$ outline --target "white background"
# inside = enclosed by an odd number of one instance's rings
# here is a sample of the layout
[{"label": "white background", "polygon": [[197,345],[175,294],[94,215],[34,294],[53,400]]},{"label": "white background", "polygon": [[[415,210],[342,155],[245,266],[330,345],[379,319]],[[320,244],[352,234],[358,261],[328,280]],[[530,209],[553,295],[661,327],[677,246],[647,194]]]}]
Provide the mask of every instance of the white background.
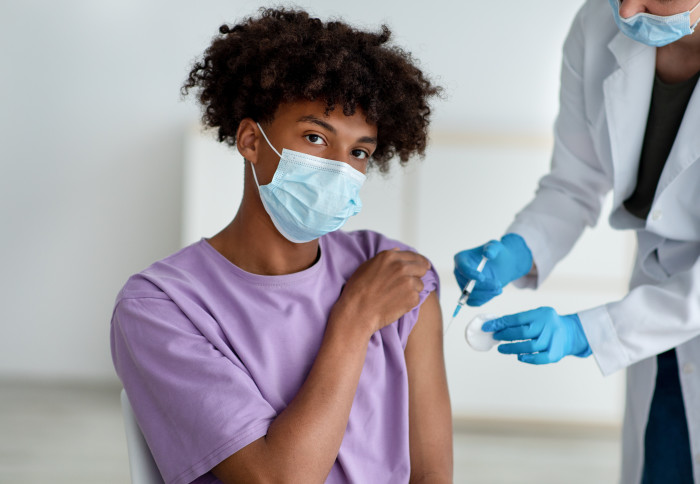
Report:
[{"label": "white background", "polygon": [[[102,381],[115,380],[109,350],[109,322],[114,298],[128,276],[182,246],[186,215],[195,202],[183,195],[193,182],[183,174],[194,157],[211,148],[192,129],[200,113],[192,100],[182,101],[178,92],[194,57],[202,53],[220,25],[254,13],[261,4],[249,1],[24,1],[0,0],[0,301],[3,335],[0,339],[0,377]],[[450,272],[453,252],[499,237],[517,209],[533,195],[537,178],[547,170],[551,127],[556,114],[561,44],[581,0],[541,0],[535,5],[517,0],[449,2],[442,0],[426,3],[313,0],[296,3],[323,17],[338,16],[369,29],[388,22],[397,43],[413,53],[432,79],[446,88],[446,99],[434,103],[434,143],[425,159],[407,170],[394,169],[388,182],[379,177],[369,181],[363,214],[352,222],[404,239],[429,256],[441,273],[443,310],[449,315],[458,290]],[[465,347],[461,334],[468,312],[453,327],[446,347],[451,388],[456,413],[504,418],[550,418],[617,421],[621,410],[622,376],[602,379],[592,359],[566,361],[551,367],[527,367],[495,353],[477,354]],[[485,309],[502,313],[548,304],[564,311],[577,311],[622,295],[632,249],[628,237],[599,228],[584,239],[541,291],[509,291]],[[410,210],[398,214],[373,185],[388,183]],[[213,194],[235,189],[235,177],[229,187],[222,183],[210,189]],[[234,173],[240,174],[240,165],[231,152]]]}]

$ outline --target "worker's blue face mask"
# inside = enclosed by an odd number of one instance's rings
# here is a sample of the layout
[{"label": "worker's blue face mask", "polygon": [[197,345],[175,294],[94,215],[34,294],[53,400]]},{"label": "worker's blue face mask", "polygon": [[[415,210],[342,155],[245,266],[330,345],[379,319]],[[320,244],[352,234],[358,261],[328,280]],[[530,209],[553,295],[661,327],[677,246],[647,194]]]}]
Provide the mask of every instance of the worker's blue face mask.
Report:
[{"label": "worker's blue face mask", "polygon": [[254,166],[252,166],[253,174],[264,207],[278,231],[291,242],[299,243],[308,242],[340,228],[350,217],[359,213],[361,206],[359,191],[367,177],[346,163],[322,158],[286,149],[280,154],[272,145],[258,123],[260,130],[268,144],[280,158],[279,163],[272,180],[269,184],[259,186]]},{"label": "worker's blue face mask", "polygon": [[621,0],[609,0],[613,10],[616,24],[623,33],[632,39],[650,46],[661,47],[669,44],[681,38],[694,32],[697,22],[691,26],[690,21],[690,15],[700,4],[699,2],[692,10],[669,16],[661,16],[644,13],[638,13],[628,18],[622,18],[619,12]]}]

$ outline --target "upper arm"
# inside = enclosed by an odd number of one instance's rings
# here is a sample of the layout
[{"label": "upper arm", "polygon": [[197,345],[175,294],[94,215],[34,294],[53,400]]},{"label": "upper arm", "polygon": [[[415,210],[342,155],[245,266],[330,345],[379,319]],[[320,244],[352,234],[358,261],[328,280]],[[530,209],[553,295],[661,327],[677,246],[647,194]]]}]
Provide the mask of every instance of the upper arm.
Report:
[{"label": "upper arm", "polygon": [[264,467],[265,459],[267,455],[265,441],[266,437],[263,436],[234,453],[212,468],[211,473],[223,483],[234,482],[262,482],[262,477],[260,472]]},{"label": "upper arm", "polygon": [[437,481],[451,482],[452,470],[452,422],[449,396],[444,362],[442,326],[442,318],[437,293],[433,291],[421,305],[417,322],[409,336],[405,351],[409,388],[409,419],[411,474],[411,481],[415,482],[430,474],[433,482]]},{"label": "upper arm", "polygon": [[211,339],[204,335],[173,301],[163,298],[141,298],[121,301],[115,311],[112,324],[112,348],[115,367],[123,383],[142,431],[164,478],[168,482],[178,479],[191,481],[208,472],[217,463],[265,435],[276,414],[274,409],[264,399],[255,383],[240,362],[224,355]]}]

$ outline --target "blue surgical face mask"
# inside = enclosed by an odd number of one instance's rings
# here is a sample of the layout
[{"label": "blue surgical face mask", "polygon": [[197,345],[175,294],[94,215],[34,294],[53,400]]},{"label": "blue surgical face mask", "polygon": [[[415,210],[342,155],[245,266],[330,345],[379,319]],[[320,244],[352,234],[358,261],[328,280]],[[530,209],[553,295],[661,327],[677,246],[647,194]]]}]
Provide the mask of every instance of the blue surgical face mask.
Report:
[{"label": "blue surgical face mask", "polygon": [[661,16],[644,13],[638,13],[628,18],[622,18],[619,12],[621,0],[609,0],[613,10],[615,21],[621,31],[632,39],[650,46],[661,47],[669,44],[681,38],[694,32],[697,22],[691,26],[690,21],[690,15],[700,4],[699,2],[692,10],[669,16]]},{"label": "blue surgical face mask", "polygon": [[258,123],[261,132],[267,143],[280,158],[279,163],[272,180],[269,184],[260,186],[258,182],[255,167],[251,164],[254,177],[264,207],[278,231],[291,242],[299,243],[308,242],[340,228],[350,217],[359,213],[361,206],[359,191],[367,177],[346,163],[330,160],[283,148],[281,155],[272,145]]}]

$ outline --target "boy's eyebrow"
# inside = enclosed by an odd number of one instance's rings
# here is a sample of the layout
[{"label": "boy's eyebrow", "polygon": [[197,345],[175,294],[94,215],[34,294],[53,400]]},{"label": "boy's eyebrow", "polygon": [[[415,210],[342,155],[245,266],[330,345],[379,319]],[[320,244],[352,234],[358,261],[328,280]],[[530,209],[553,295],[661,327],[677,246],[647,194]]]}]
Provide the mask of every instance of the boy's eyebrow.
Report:
[{"label": "boy's eyebrow", "polygon": [[298,122],[308,122],[316,124],[320,126],[334,134],[337,133],[336,129],[330,124],[324,121],[323,120],[312,115],[305,115],[298,119]]},{"label": "boy's eyebrow", "polygon": [[[306,115],[299,118],[297,122],[308,122],[316,124],[320,126],[334,134],[337,134],[337,131],[332,125],[317,117],[312,115]],[[369,136],[365,136],[358,139],[358,142],[373,144],[377,145],[377,139]]]},{"label": "boy's eyebrow", "polygon": [[358,142],[372,144],[377,145],[377,139],[372,137],[365,136],[358,139]]}]

